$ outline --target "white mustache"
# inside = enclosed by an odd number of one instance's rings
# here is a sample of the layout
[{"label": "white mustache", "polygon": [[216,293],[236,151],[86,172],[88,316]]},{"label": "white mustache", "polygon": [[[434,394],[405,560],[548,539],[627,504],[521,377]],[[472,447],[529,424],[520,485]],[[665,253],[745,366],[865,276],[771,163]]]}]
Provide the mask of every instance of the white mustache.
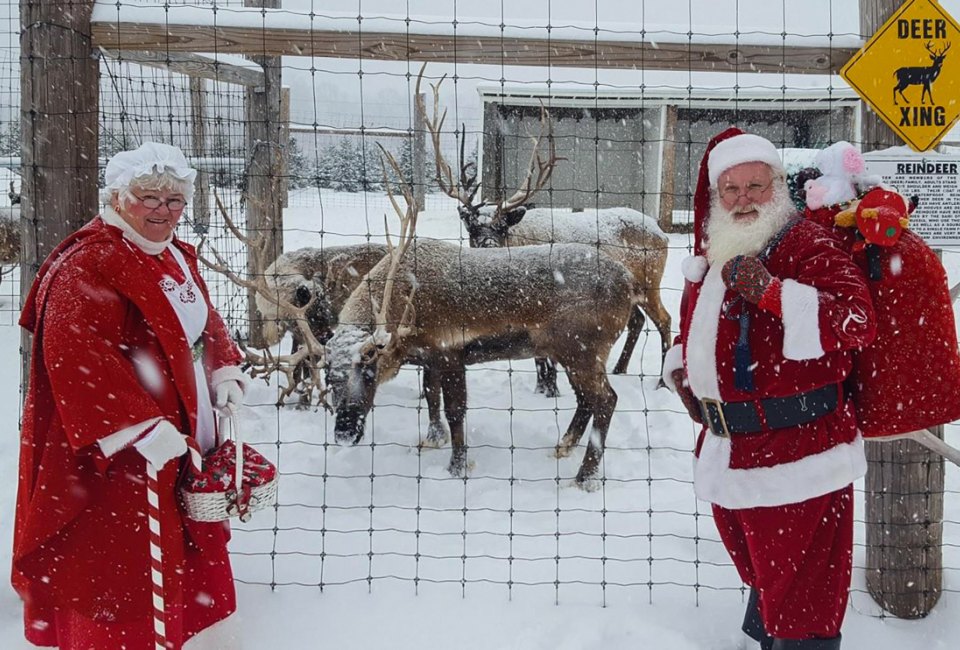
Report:
[{"label": "white mustache", "polygon": [[758,206],[755,204],[750,204],[743,206],[735,206],[730,212],[733,214],[741,214],[756,211],[758,210]]}]

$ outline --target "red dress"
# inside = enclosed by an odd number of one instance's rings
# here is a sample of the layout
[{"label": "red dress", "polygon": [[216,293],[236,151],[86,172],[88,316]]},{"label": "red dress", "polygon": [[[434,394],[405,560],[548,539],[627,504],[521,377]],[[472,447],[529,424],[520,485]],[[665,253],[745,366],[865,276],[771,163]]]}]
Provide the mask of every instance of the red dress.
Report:
[{"label": "red dress", "polygon": [[[153,648],[152,606],[144,458],[130,448],[105,459],[96,442],[108,435],[153,418],[165,418],[182,433],[195,435],[197,410],[192,353],[176,315],[158,283],[163,274],[177,272],[124,240],[120,231],[96,218],[64,241],[42,265],[22,312],[21,325],[34,334],[29,385],[23,418],[14,541],[12,583],[25,602],[25,635],[33,644],[66,648]],[[202,524],[184,518],[174,490],[180,467],[171,462],[159,472],[161,527],[168,647],[179,648],[185,640],[235,611],[235,596],[226,545],[230,533],[224,524]],[[213,371],[240,363],[241,357],[212,305],[197,268],[194,249],[176,240],[207,303],[210,312],[203,336],[207,380]]]}]

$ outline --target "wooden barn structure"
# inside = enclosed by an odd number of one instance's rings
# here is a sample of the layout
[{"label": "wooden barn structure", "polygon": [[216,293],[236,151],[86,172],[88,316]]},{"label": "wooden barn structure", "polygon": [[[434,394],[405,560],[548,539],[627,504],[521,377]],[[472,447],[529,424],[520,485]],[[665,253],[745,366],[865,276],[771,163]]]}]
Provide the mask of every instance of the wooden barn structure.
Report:
[{"label": "wooden barn structure", "polygon": [[675,211],[682,215],[689,212],[699,164],[709,138],[731,124],[768,138],[781,148],[822,148],[838,140],[857,141],[860,129],[859,99],[850,88],[769,90],[743,89],[734,96],[726,91],[694,88],[688,93],[641,90],[601,90],[482,86],[478,88],[483,108],[483,197],[488,200],[511,193],[521,180],[529,160],[530,136],[540,132],[540,106],[549,109],[557,152],[564,160],[556,166],[547,192],[541,192],[536,202],[574,210],[628,206],[656,218],[665,230],[684,229],[689,224],[682,218],[674,225]]}]

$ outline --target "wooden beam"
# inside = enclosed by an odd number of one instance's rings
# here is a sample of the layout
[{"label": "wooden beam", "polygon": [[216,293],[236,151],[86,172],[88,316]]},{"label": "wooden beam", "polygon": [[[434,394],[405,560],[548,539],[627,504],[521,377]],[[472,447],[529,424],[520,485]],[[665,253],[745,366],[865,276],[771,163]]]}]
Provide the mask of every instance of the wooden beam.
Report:
[{"label": "wooden beam", "polygon": [[94,44],[110,49],[167,52],[210,52],[275,56],[292,56],[501,65],[699,71],[799,73],[835,74],[857,50],[851,48],[672,42],[646,42],[556,39],[394,33],[167,24],[98,22],[92,26]]},{"label": "wooden beam", "polygon": [[183,74],[193,78],[200,78],[252,87],[263,87],[265,74],[261,71],[221,61],[205,56],[191,53],[177,52],[123,50],[101,48],[101,53],[115,60],[158,68]]}]

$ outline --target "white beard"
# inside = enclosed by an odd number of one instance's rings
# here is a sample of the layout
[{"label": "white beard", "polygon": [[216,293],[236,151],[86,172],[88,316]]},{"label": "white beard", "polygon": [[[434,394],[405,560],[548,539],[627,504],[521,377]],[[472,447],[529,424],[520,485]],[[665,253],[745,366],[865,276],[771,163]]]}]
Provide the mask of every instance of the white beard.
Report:
[{"label": "white beard", "polygon": [[705,232],[706,238],[706,258],[711,265],[721,264],[738,255],[757,255],[796,213],[796,209],[791,199],[785,182],[777,180],[774,187],[774,193],[769,202],[762,204],[750,204],[742,208],[733,209],[745,212],[756,209],[758,217],[748,223],[735,220],[734,212],[723,208],[716,192],[712,194],[710,213]]}]

